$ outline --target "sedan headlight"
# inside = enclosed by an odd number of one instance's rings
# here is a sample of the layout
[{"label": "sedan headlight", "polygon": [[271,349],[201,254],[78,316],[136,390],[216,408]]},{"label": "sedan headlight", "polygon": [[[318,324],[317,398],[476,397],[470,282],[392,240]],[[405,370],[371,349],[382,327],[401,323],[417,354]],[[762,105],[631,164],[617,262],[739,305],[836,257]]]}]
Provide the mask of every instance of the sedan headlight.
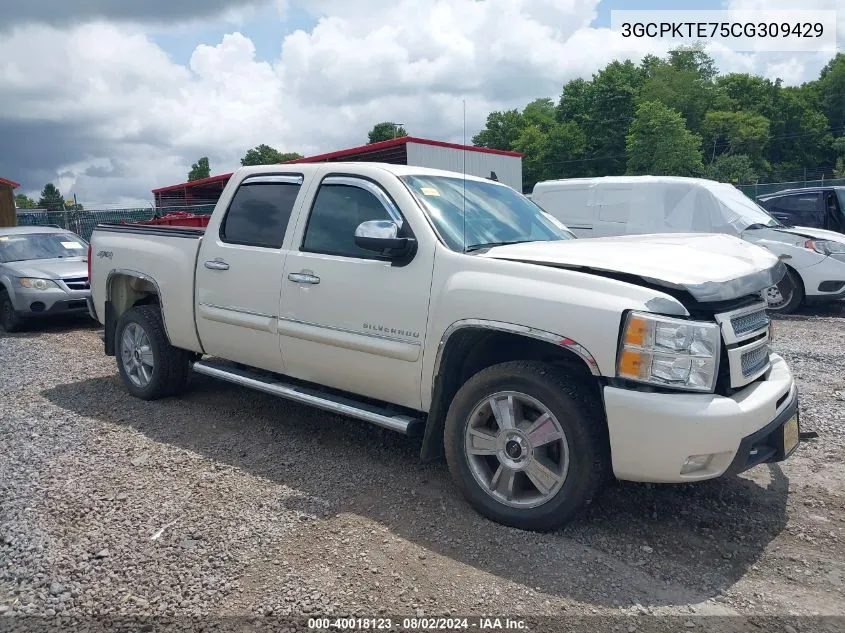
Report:
[{"label": "sedan headlight", "polygon": [[818,253],[830,256],[831,255],[836,255],[841,256],[845,255],[845,244],[839,242],[828,240],[807,240],[804,245],[807,248],[813,250]]},{"label": "sedan headlight", "polygon": [[23,287],[38,290],[43,290],[56,289],[60,287],[53,281],[47,279],[33,278],[22,278],[18,280]]},{"label": "sedan headlight", "polygon": [[621,344],[617,364],[617,375],[622,378],[651,385],[695,391],[710,392],[714,390],[717,377],[721,340],[719,326],[715,323],[691,321],[638,312],[630,312],[623,327]]}]

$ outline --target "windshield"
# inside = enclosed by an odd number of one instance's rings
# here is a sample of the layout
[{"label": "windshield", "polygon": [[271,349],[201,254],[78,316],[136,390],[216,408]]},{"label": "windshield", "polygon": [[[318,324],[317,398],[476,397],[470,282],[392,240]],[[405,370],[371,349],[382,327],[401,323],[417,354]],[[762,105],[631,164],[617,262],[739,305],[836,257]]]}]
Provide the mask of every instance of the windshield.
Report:
[{"label": "windshield", "polygon": [[[440,236],[450,249],[461,252],[478,249],[485,246],[534,241],[550,241],[574,239],[574,235],[560,223],[549,216],[537,205],[512,189],[497,183],[442,176],[406,176],[401,179],[407,184],[425,209]],[[467,212],[464,223],[464,208]]]},{"label": "windshield", "polygon": [[725,220],[740,232],[750,228],[777,227],[784,227],[784,225],[773,217],[759,205],[736,188],[729,186],[718,189],[717,196]]},{"label": "windshield", "polygon": [[61,258],[82,257],[87,254],[87,243],[76,235],[68,233],[34,233],[28,234],[0,235],[0,263],[19,261]]}]

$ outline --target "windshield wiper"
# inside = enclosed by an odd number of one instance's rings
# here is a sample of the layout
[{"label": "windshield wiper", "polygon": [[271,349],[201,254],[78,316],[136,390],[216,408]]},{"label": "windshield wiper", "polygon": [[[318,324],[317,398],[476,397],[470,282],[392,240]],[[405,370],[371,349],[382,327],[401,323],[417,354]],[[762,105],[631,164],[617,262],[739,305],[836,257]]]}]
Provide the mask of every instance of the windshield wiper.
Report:
[{"label": "windshield wiper", "polygon": [[536,241],[537,240],[519,240],[505,241],[481,243],[466,246],[464,250],[465,253],[476,251],[485,248],[508,245],[524,243]]}]

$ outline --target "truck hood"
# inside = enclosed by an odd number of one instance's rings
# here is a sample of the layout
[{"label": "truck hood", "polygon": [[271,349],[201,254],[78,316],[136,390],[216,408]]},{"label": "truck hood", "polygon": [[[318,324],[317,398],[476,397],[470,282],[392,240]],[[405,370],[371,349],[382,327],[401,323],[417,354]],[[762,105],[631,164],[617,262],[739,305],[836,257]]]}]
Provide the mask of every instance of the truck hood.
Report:
[{"label": "truck hood", "polygon": [[78,257],[72,258],[63,258],[19,261],[9,262],[1,265],[12,275],[18,277],[29,277],[53,280],[88,276],[86,259]]},{"label": "truck hood", "polygon": [[720,234],[674,234],[642,235],[526,243],[494,247],[479,256],[485,257],[579,270],[586,272],[639,277],[646,282],[668,288],[685,290],[696,300],[702,302],[725,301],[756,293],[779,282],[787,270],[773,253],[732,236]]}]

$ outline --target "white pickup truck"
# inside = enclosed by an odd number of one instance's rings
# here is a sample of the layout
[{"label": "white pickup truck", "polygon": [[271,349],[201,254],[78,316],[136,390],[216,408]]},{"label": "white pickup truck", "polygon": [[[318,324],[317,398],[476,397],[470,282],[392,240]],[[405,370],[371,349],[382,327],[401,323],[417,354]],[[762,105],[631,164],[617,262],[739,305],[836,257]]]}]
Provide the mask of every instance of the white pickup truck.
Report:
[{"label": "white pickup truck", "polygon": [[727,235],[640,236],[579,240],[524,196],[497,182],[424,168],[368,163],[324,163],[242,168],[230,179],[205,229],[101,224],[93,231],[90,257],[91,315],[104,325],[105,354],[116,356],[118,370],[130,394],[147,400],[184,391],[192,371],[422,437],[422,460],[445,456],[457,486],[476,509],[493,520],[525,529],[545,530],[560,525],[593,500],[608,478],[650,482],[691,482],[739,472],[761,463],[785,460],[799,444],[798,393],[785,360],[770,351],[771,325],[760,292],[781,280],[785,267],[769,252]]}]

